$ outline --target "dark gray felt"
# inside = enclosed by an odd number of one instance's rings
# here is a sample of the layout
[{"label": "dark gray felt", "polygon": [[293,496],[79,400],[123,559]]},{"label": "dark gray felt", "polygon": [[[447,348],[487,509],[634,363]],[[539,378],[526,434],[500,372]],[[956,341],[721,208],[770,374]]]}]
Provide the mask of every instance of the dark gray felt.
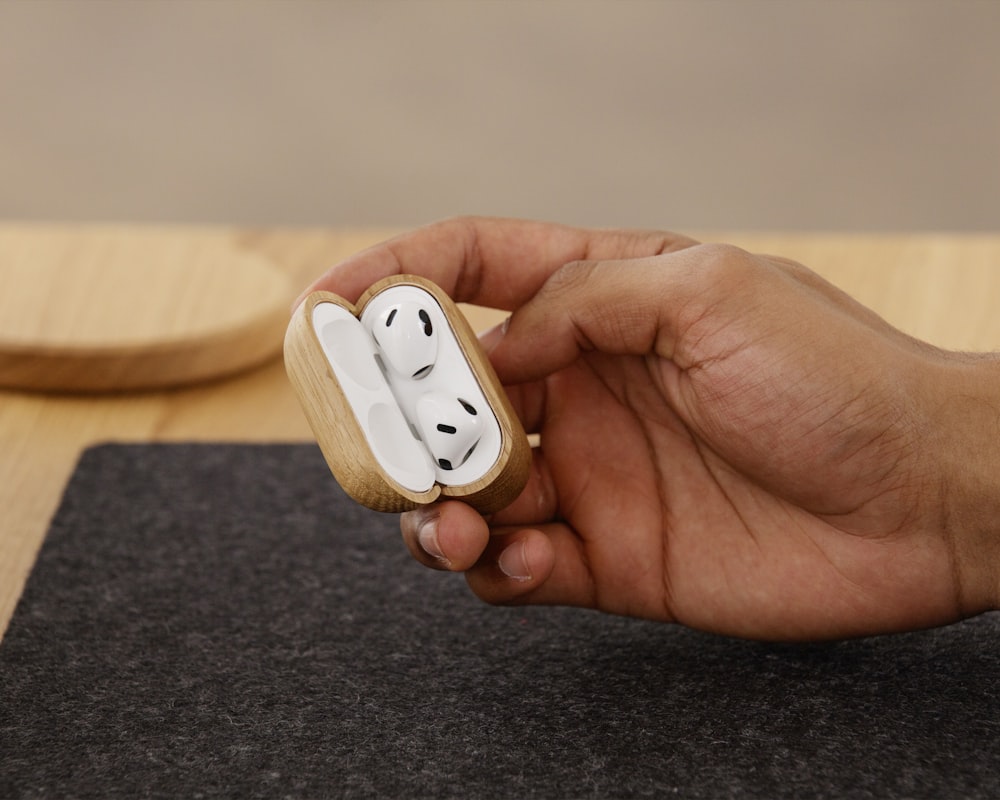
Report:
[{"label": "dark gray felt", "polygon": [[424,570],[405,555],[394,517],[370,513],[345,499],[313,446],[107,445],[83,454],[0,651],[0,797],[648,797],[998,797],[1000,786],[1000,616],[989,615],[941,630],[826,645],[782,646],[736,641],[662,625],[567,609],[495,609],[476,602],[460,577]]}]

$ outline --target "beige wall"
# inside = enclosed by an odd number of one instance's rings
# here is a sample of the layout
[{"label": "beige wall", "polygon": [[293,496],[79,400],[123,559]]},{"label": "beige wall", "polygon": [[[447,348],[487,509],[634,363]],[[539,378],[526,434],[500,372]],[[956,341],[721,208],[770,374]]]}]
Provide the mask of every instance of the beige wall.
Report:
[{"label": "beige wall", "polygon": [[0,0],[0,218],[406,225],[456,213],[496,213],[601,225],[626,224],[674,228],[1000,229],[1000,0],[667,0],[663,2],[390,0],[364,2],[283,0]]}]

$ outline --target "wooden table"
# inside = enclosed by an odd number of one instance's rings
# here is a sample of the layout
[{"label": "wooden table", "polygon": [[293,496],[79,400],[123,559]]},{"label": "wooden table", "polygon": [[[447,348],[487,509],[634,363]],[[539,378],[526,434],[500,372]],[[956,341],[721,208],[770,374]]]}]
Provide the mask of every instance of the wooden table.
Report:
[{"label": "wooden table", "polygon": [[[184,389],[103,396],[66,396],[0,391],[0,634],[5,630],[67,480],[83,448],[99,442],[226,441],[264,442],[311,441],[312,437],[278,360],[240,376]],[[719,233],[701,237],[737,244],[751,250],[784,255],[807,264],[911,334],[948,348],[975,350],[1000,349],[1000,236],[922,235],[918,236],[782,235]],[[274,230],[232,230],[233,241],[270,259],[302,286],[335,261],[386,236],[387,231]],[[500,318],[494,313],[472,308],[469,316],[478,329]],[[174,228],[173,235],[185,237],[185,228]]]}]

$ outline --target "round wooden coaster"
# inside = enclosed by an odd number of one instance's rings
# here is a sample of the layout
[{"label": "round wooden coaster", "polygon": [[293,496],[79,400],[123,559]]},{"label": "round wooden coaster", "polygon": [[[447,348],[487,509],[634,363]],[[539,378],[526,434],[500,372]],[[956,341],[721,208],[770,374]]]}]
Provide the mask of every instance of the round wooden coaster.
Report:
[{"label": "round wooden coaster", "polygon": [[249,368],[279,354],[295,290],[287,276],[262,257],[239,249],[231,233],[203,229],[84,226],[0,225],[0,387],[58,391],[110,391],[160,388],[212,379]]}]

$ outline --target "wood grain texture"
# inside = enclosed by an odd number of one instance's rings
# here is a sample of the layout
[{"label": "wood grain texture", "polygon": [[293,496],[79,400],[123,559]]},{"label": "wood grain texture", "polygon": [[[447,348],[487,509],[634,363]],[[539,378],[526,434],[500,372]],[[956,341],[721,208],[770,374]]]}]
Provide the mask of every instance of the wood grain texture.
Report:
[{"label": "wood grain texture", "polygon": [[83,227],[60,229],[2,226],[0,236],[0,386],[35,390],[105,391],[158,388],[212,379],[244,370],[278,354],[288,306],[294,294],[289,279],[262,256],[236,248],[232,238],[209,230],[177,238],[170,231],[139,229],[126,231],[107,227]]},{"label": "wood grain texture", "polygon": [[[314,437],[281,363],[269,363],[223,380],[170,390],[88,396],[41,394],[0,389],[0,630],[5,629],[65,484],[82,449],[102,441],[313,441]],[[1000,315],[996,312],[1000,289],[1000,235],[879,235],[748,233],[718,231],[694,234],[703,240],[728,241],[753,251],[781,254],[806,264],[905,331],[939,346],[968,350],[1000,349]],[[164,245],[179,246],[208,234],[226,237],[236,249],[268,259],[299,288],[331,265],[395,232],[386,230],[272,229],[239,230],[174,227],[160,229]],[[473,328],[479,331],[503,318],[505,312],[462,306]],[[55,224],[24,226],[60,238],[66,229]],[[132,227],[104,228],[110,237],[131,235]]]},{"label": "wood grain texture", "polygon": [[[394,512],[409,510],[434,501],[440,496],[463,500],[484,513],[496,511],[512,502],[524,487],[530,467],[531,454],[526,435],[471,327],[456,304],[434,284],[419,277],[402,275],[379,281],[361,296],[356,306],[329,292],[313,292],[297,309],[289,326],[285,341],[285,362],[289,377],[299,396],[307,418],[333,474],[347,493],[360,503],[376,510]],[[348,400],[330,368],[312,322],[313,309],[320,303],[331,302],[344,308],[358,318],[369,302],[385,290],[400,285],[418,286],[432,295],[441,307],[455,337],[499,424],[501,433],[501,451],[495,463],[481,478],[463,485],[435,485],[426,492],[412,492],[392,478],[380,465]]]},{"label": "wood grain texture", "polygon": [[343,307],[356,317],[361,310],[331,292],[314,292],[296,310],[286,335],[284,350],[285,365],[290,382],[295,388],[313,433],[335,478],[348,495],[363,505],[379,511],[398,512],[412,509],[435,500],[441,491],[437,484],[425,493],[413,492],[398,483],[381,467],[369,444],[357,417],[327,361],[312,322],[313,310],[318,303],[331,302]]}]

